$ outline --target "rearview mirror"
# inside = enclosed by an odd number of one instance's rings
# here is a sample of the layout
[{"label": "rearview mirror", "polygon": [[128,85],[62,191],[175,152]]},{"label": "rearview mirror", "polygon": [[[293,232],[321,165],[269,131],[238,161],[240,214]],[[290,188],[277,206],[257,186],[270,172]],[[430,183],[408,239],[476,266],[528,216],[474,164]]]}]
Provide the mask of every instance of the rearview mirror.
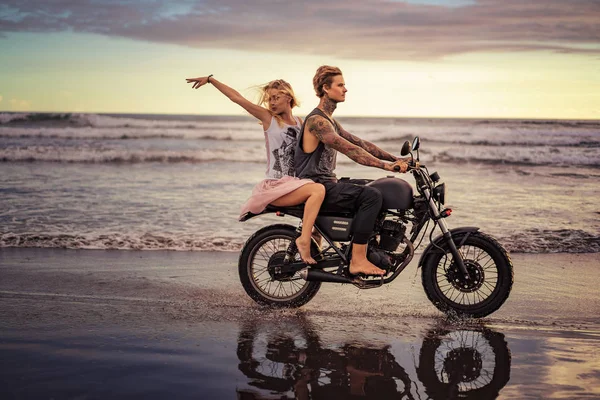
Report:
[{"label": "rearview mirror", "polygon": [[405,141],[401,149],[401,155],[404,156],[408,155],[411,151],[411,145],[409,141]]},{"label": "rearview mirror", "polygon": [[412,148],[413,151],[415,151],[419,149],[420,145],[420,140],[418,136],[416,136],[413,141]]}]

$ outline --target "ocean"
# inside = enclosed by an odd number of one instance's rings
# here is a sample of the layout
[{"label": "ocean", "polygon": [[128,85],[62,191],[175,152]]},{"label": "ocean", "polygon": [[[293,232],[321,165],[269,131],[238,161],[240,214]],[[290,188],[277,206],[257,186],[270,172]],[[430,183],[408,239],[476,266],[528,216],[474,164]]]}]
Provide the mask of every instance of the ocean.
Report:
[{"label": "ocean", "polygon": [[[252,232],[270,223],[298,223],[291,217],[264,216],[242,223],[238,221],[239,209],[256,183],[263,179],[266,167],[266,154],[262,129],[253,118],[242,116],[79,114],[0,113],[0,247],[39,247],[89,249],[209,251],[238,251]],[[420,160],[432,171],[437,171],[447,186],[447,206],[454,210],[447,222],[450,227],[475,226],[494,236],[511,252],[538,253],[600,253],[600,121],[513,120],[339,117],[346,130],[397,155],[403,143],[417,135],[421,138]],[[336,173],[341,177],[376,179],[390,174],[386,171],[360,166],[340,154]],[[412,175],[397,175],[414,185]]]}]

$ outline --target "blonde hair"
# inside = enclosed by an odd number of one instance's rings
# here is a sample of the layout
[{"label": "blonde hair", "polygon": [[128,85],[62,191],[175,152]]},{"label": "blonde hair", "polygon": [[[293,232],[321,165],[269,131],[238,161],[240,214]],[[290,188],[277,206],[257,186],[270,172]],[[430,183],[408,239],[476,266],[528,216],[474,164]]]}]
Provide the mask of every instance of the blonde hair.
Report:
[{"label": "blonde hair", "polygon": [[338,75],[342,75],[341,70],[337,67],[324,65],[318,68],[313,79],[313,86],[316,93],[317,97],[322,98],[325,94],[323,87],[324,85],[331,86],[334,77]]},{"label": "blonde hair", "polygon": [[276,120],[279,126],[283,126],[284,123],[282,117],[276,114],[269,110],[269,103],[270,97],[268,91],[272,89],[278,90],[282,94],[290,96],[290,107],[293,108],[300,105],[300,104],[294,93],[293,89],[289,83],[282,79],[278,79],[269,82],[259,88],[260,92],[260,96],[259,100],[257,104],[267,109],[273,116]]}]

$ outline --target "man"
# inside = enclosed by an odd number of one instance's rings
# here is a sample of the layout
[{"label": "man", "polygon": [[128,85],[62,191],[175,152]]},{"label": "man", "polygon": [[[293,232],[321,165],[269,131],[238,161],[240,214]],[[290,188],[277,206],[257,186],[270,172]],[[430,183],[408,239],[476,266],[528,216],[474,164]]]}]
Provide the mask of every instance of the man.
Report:
[{"label": "man", "polygon": [[357,163],[394,172],[396,167],[402,172],[407,172],[408,161],[396,157],[384,151],[375,145],[359,138],[346,131],[332,117],[338,103],[345,101],[346,87],[341,71],[338,67],[320,66],[313,79],[313,86],[320,101],[318,107],[306,117],[298,139],[295,155],[296,177],[301,178],[308,178],[324,185],[326,190],[325,198],[321,208],[338,211],[354,211],[352,257],[349,270],[350,274],[382,275],[386,272],[369,262],[366,256],[368,239],[371,235],[382,204],[382,196],[378,190],[370,187],[349,182],[338,182],[334,171],[337,151],[341,152]]}]

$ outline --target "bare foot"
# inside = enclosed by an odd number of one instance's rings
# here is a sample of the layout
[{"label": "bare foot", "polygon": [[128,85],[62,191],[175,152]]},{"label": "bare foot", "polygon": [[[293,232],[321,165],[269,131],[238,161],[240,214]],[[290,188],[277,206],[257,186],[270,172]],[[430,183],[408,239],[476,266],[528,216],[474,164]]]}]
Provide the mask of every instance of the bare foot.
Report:
[{"label": "bare foot", "polygon": [[310,243],[311,245],[310,237],[308,241],[303,241],[301,237],[299,237],[295,240],[301,259],[307,264],[316,264],[316,261],[311,257],[310,250]]},{"label": "bare foot", "polygon": [[356,260],[352,258],[349,270],[350,274],[355,275],[361,273],[367,275],[385,275],[386,271],[377,267],[366,259],[354,261]]}]

